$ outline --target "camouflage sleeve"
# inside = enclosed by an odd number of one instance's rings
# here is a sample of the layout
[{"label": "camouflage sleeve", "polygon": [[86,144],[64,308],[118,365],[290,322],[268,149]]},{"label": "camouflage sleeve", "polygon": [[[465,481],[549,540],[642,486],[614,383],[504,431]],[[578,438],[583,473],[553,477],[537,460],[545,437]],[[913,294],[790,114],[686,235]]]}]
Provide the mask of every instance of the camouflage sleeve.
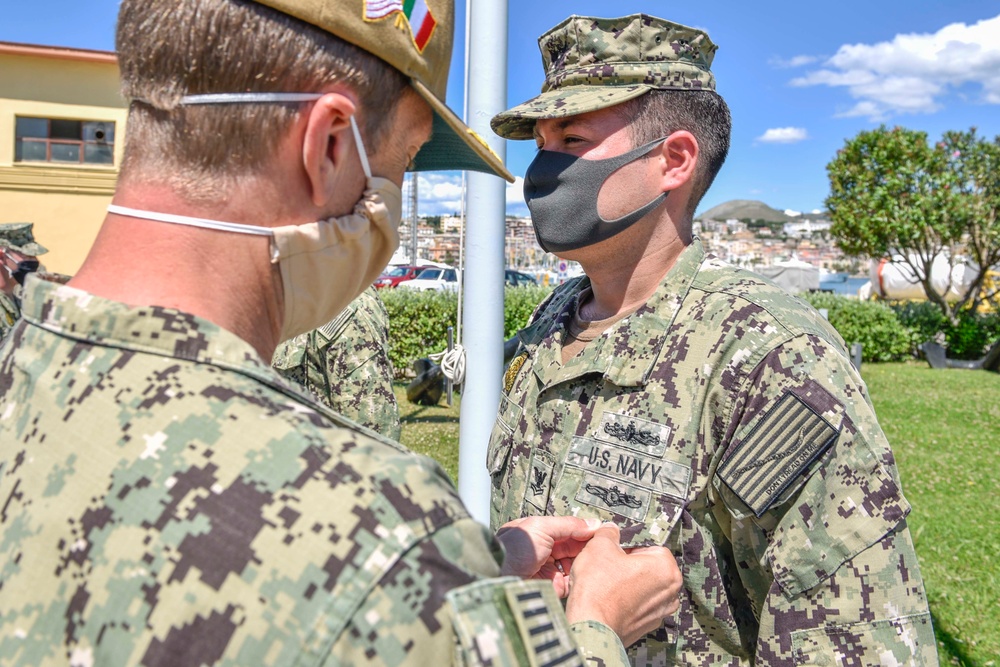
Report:
[{"label": "camouflage sleeve", "polygon": [[850,664],[937,664],[935,641],[919,567],[905,520],[910,508],[902,493],[893,455],[868,399],[864,383],[840,349],[815,336],[802,335],[785,343],[756,363],[733,399],[723,453],[713,481],[721,503],[714,510],[729,536],[737,571],[759,624],[756,653],[758,665],[820,664],[839,654]]},{"label": "camouflage sleeve", "polygon": [[399,411],[392,384],[395,375],[388,354],[388,313],[373,288],[369,288],[335,319],[322,327],[300,335],[279,345],[272,359],[272,365],[283,377],[304,387],[325,405],[350,419],[394,440],[400,437]]},{"label": "camouflage sleeve", "polygon": [[442,528],[410,549],[387,573],[363,603],[329,655],[328,664],[407,665],[439,664],[442,655],[453,655],[455,665],[490,665],[501,667],[584,664],[576,643],[587,642],[587,665],[627,665],[623,647],[610,629],[598,623],[568,625],[554,591],[548,581],[525,581],[512,577],[499,577],[497,544],[482,526],[467,518]]},{"label": "camouflage sleeve", "polygon": [[398,440],[400,436],[399,410],[393,389],[394,372],[388,353],[388,313],[373,288],[369,288],[354,302],[357,306],[353,316],[334,340],[318,353],[322,356],[322,363],[327,380],[329,400],[333,409],[393,440]]}]

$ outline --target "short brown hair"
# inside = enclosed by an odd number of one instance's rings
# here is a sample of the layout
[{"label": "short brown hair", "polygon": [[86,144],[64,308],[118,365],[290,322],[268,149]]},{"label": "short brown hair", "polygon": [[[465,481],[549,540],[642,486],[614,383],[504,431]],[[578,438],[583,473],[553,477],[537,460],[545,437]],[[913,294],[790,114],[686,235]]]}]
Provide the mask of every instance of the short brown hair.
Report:
[{"label": "short brown hair", "polygon": [[368,150],[377,151],[395,106],[409,88],[405,75],[378,58],[326,32],[283,13],[247,0],[123,0],[119,13],[116,41],[124,96],[131,101],[122,176],[155,168],[155,173],[180,172],[173,185],[209,180],[216,183],[261,169],[271,157],[300,104],[238,104],[179,106],[183,95],[234,92],[313,92],[331,82],[345,82],[358,94],[363,108],[374,112],[359,115]]},{"label": "short brown hair", "polygon": [[648,93],[614,107],[627,120],[634,145],[638,146],[682,130],[690,132],[698,142],[700,156],[691,198],[686,212],[689,217],[694,215],[697,206],[723,165],[729,150],[731,131],[731,117],[729,109],[722,97],[713,91],[652,90]]}]

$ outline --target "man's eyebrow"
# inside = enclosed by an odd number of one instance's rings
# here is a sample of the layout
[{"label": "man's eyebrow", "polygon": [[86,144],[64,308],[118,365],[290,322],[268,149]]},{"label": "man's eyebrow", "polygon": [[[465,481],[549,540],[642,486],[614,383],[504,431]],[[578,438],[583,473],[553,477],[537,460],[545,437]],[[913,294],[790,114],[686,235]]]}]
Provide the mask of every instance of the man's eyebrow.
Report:
[{"label": "man's eyebrow", "polygon": [[[583,123],[584,121],[575,116],[571,116],[557,121],[556,126],[559,131],[564,131],[571,126]],[[540,138],[537,128],[537,122],[533,127],[533,138]]]}]

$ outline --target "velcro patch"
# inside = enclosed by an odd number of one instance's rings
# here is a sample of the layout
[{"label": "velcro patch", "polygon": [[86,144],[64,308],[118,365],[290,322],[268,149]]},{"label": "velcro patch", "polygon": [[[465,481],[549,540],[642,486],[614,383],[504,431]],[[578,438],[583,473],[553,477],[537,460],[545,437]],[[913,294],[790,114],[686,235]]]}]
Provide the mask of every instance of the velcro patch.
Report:
[{"label": "velcro patch", "polygon": [[812,463],[836,441],[840,432],[794,393],[786,392],[720,466],[717,473],[720,479],[760,518],[782,493],[792,485],[809,468]]},{"label": "velcro patch", "polygon": [[583,667],[583,662],[572,639],[568,624],[561,612],[561,604],[549,582],[536,580],[518,582],[505,586],[507,600],[521,634],[530,667]]}]

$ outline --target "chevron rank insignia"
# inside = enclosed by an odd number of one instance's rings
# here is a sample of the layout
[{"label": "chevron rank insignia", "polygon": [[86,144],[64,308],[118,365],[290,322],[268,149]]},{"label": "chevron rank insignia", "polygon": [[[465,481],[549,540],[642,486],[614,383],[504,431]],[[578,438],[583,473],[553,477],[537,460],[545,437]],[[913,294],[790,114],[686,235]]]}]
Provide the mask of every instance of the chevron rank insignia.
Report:
[{"label": "chevron rank insignia", "polygon": [[805,479],[804,474],[810,467],[837,439],[840,432],[794,393],[786,392],[720,466],[717,473],[720,479],[760,518],[786,490]]}]

